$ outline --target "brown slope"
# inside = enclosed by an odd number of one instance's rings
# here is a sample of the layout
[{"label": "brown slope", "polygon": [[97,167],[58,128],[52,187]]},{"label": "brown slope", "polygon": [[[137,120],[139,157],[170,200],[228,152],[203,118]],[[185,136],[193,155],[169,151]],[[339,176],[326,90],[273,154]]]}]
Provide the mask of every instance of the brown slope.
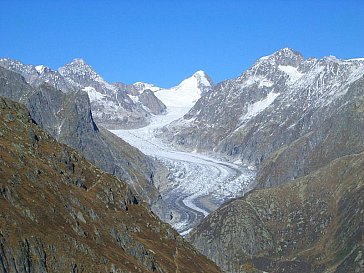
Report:
[{"label": "brown slope", "polygon": [[298,179],[291,183],[274,188],[256,190],[251,192],[247,196],[233,201],[225,205],[213,213],[198,226],[191,234],[191,240],[195,246],[224,269],[230,272],[256,272],[257,269],[269,272],[364,272],[364,153],[340,157],[314,173]]},{"label": "brown slope", "polygon": [[72,149],[57,142],[33,123],[27,110],[19,104],[0,97],[0,272],[147,272],[151,271],[162,272],[220,272],[216,265],[198,253],[168,225],[163,223],[148,210],[146,205],[135,196],[125,183],[95,167]]}]

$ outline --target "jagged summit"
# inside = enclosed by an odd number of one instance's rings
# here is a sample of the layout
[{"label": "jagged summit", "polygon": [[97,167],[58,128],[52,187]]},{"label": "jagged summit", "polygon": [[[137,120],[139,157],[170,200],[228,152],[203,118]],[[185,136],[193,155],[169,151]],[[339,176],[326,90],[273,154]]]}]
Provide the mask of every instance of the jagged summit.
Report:
[{"label": "jagged summit", "polygon": [[211,78],[206,72],[202,70],[199,70],[193,74],[193,77],[197,79],[200,90],[202,87],[202,92],[208,91],[210,89],[214,86],[214,84]]},{"label": "jagged summit", "polygon": [[[288,142],[291,138],[304,133],[312,126],[312,113],[319,115],[322,107],[328,107],[347,93],[349,85],[364,75],[364,61],[357,60],[349,61],[339,60],[332,56],[319,59],[312,58],[306,59],[298,52],[288,48],[285,48],[260,59],[239,77],[219,83],[213,90],[199,100],[185,117],[169,125],[163,136],[179,145],[187,146],[191,149],[221,151],[227,154],[241,156],[247,163],[259,165],[261,161],[275,149],[274,145],[278,146]],[[293,132],[290,137],[282,137],[282,130],[289,130]],[[271,146],[263,146],[270,139]],[[223,128],[218,131],[214,128]],[[337,108],[332,106],[333,111]]]},{"label": "jagged summit", "polygon": [[78,73],[84,74],[88,73],[97,74],[96,72],[91,65],[87,63],[84,59],[80,58],[75,58],[70,62],[59,68],[58,71],[62,74],[70,73],[69,69],[70,71],[71,69],[73,73],[79,72]]},{"label": "jagged summit", "polygon": [[297,67],[300,63],[304,61],[304,57],[301,53],[290,48],[286,47],[277,51],[270,55],[262,57],[257,61],[255,65],[260,65],[263,63],[267,63],[273,65],[286,65],[293,66]]},{"label": "jagged summit", "polygon": [[182,88],[195,88],[199,89],[200,94],[206,91],[207,91],[214,85],[210,77],[204,71],[200,70],[196,72],[191,76],[182,81],[177,87],[171,88],[176,90]]},{"label": "jagged summit", "polygon": [[[117,94],[118,88],[104,80],[93,68],[92,66],[88,64],[84,59],[76,58],[71,62],[58,69],[59,73],[68,80],[72,81],[77,84],[87,92],[91,88],[102,95],[106,95],[107,94],[112,95]],[[96,96],[92,96],[91,101]]]},{"label": "jagged summit", "polygon": [[49,68],[43,65],[37,65],[39,66],[35,66],[35,68],[39,74],[43,73],[47,70],[49,69]]}]

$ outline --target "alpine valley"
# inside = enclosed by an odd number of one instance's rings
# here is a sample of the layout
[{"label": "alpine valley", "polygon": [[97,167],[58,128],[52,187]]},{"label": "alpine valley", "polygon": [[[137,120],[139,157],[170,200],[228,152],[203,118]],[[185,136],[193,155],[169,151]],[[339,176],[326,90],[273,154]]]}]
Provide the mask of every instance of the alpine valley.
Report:
[{"label": "alpine valley", "polygon": [[364,272],[364,59],[340,60],[333,56],[321,58],[305,58],[295,50],[285,48],[261,58],[239,77],[216,83],[201,69],[172,88],[164,88],[142,82],[131,84],[106,82],[85,60],[76,59],[55,71],[43,65],[31,65],[7,58],[0,59],[0,272],[221,272]]}]

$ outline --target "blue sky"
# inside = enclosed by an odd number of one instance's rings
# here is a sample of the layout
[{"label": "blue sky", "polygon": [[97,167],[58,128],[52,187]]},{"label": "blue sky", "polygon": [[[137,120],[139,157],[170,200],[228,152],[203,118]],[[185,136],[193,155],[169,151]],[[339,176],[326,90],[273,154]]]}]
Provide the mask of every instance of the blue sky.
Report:
[{"label": "blue sky", "polygon": [[199,69],[205,70],[216,82],[235,77],[251,66],[259,57],[270,54],[284,47],[290,47],[300,52],[306,57],[318,57],[333,55],[343,59],[364,57],[364,1],[360,0],[275,0],[257,0],[253,1],[233,0],[202,0],[198,1],[178,0],[82,1],[78,0],[66,1],[32,1],[0,0],[0,6],[2,13],[0,19],[0,56],[13,58],[29,64],[44,64],[55,69],[75,58],[83,58],[109,82],[119,81],[129,83],[140,81],[149,82],[164,87],[172,87]]}]

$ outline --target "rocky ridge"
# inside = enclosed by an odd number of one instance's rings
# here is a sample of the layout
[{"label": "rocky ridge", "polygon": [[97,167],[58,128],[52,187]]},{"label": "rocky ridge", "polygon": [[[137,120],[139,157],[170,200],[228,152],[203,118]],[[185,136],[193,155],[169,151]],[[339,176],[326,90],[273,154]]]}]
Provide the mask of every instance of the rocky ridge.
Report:
[{"label": "rocky ridge", "polygon": [[268,56],[261,58],[249,69],[239,77],[219,83],[212,91],[205,94],[183,118],[167,126],[160,135],[171,141],[178,146],[200,151],[212,151],[226,155],[232,160],[239,160],[244,164],[251,165],[258,168],[262,162],[280,148],[292,142],[305,135],[315,127],[320,127],[325,119],[334,115],[339,105],[337,102],[346,103],[341,98],[346,94],[351,84],[364,75],[364,60],[339,60],[332,56],[320,59],[310,58],[305,60],[299,52],[286,48]]},{"label": "rocky ridge", "polygon": [[[241,141],[241,149],[247,152],[254,146],[259,154],[266,149],[263,157],[258,158],[257,188],[243,197],[227,203],[207,217],[191,234],[191,242],[206,255],[228,272],[360,272],[364,270],[363,254],[364,250],[363,224],[364,202],[362,196],[364,188],[363,174],[364,148],[364,139],[362,135],[364,128],[364,89],[363,62],[359,60],[342,61],[332,57],[327,57],[320,60],[311,60],[313,67],[297,79],[286,96],[281,94],[267,103],[267,97],[254,103],[257,108],[248,115],[244,114],[243,119],[248,121],[236,133],[237,139],[230,138],[230,142]],[[270,60],[273,56],[267,56],[262,61]],[[257,138],[252,145],[253,137]]]},{"label": "rocky ridge", "polygon": [[153,210],[163,218],[165,213],[163,207],[163,202],[154,184],[159,177],[157,173],[160,166],[139,151],[101,127],[97,126],[93,119],[90,102],[86,93],[80,90],[73,92],[63,92],[46,83],[36,87],[29,85],[22,76],[10,70],[0,67],[0,95],[25,104],[31,113],[33,120],[53,137],[62,143],[66,144],[82,153],[87,159],[103,170],[112,174],[124,180],[135,189],[138,194],[152,206]]},{"label": "rocky ridge", "polygon": [[[75,82],[82,87],[84,91],[88,93],[90,100],[93,114],[97,123],[109,129],[134,128],[141,127],[147,125],[151,114],[164,114],[164,108],[162,102],[156,103],[157,99],[152,92],[143,92],[143,100],[139,100],[139,93],[131,97],[126,90],[131,89],[126,85],[126,89],[119,89],[120,85],[112,85],[105,81],[101,76],[97,74],[95,70],[82,59],[76,59],[60,68],[59,71],[62,76]],[[150,102],[144,97],[147,97],[150,96],[150,100],[153,100],[154,104],[143,104],[143,101]],[[153,105],[152,109],[148,108]],[[154,109],[159,106],[159,109]]]},{"label": "rocky ridge", "polygon": [[74,150],[59,143],[37,126],[24,106],[6,99],[0,98],[0,216],[0,264],[1,272],[214,272],[221,272],[213,263],[198,253],[167,224],[163,223],[149,211],[147,207],[128,187],[123,181],[96,168]]},{"label": "rocky ridge", "polygon": [[[107,83],[88,63],[81,59],[76,59],[55,71],[43,65],[36,66],[23,64],[21,62],[3,57],[0,61],[0,66],[16,72],[22,75],[28,83],[34,87],[38,87],[45,82],[59,90],[66,93],[82,90],[88,93],[91,103],[92,110],[95,120],[98,124],[110,129],[133,128],[143,126],[149,123],[150,114],[164,114],[165,106],[160,102],[156,103],[158,100],[153,93],[145,93],[143,102],[137,99],[140,94],[135,94],[136,97],[130,97],[127,90],[131,90],[131,85],[122,84],[116,85]],[[144,101],[149,102],[149,100],[154,102],[154,104],[143,104]],[[145,97],[151,97],[147,101]],[[153,109],[149,109],[150,105]]]}]

